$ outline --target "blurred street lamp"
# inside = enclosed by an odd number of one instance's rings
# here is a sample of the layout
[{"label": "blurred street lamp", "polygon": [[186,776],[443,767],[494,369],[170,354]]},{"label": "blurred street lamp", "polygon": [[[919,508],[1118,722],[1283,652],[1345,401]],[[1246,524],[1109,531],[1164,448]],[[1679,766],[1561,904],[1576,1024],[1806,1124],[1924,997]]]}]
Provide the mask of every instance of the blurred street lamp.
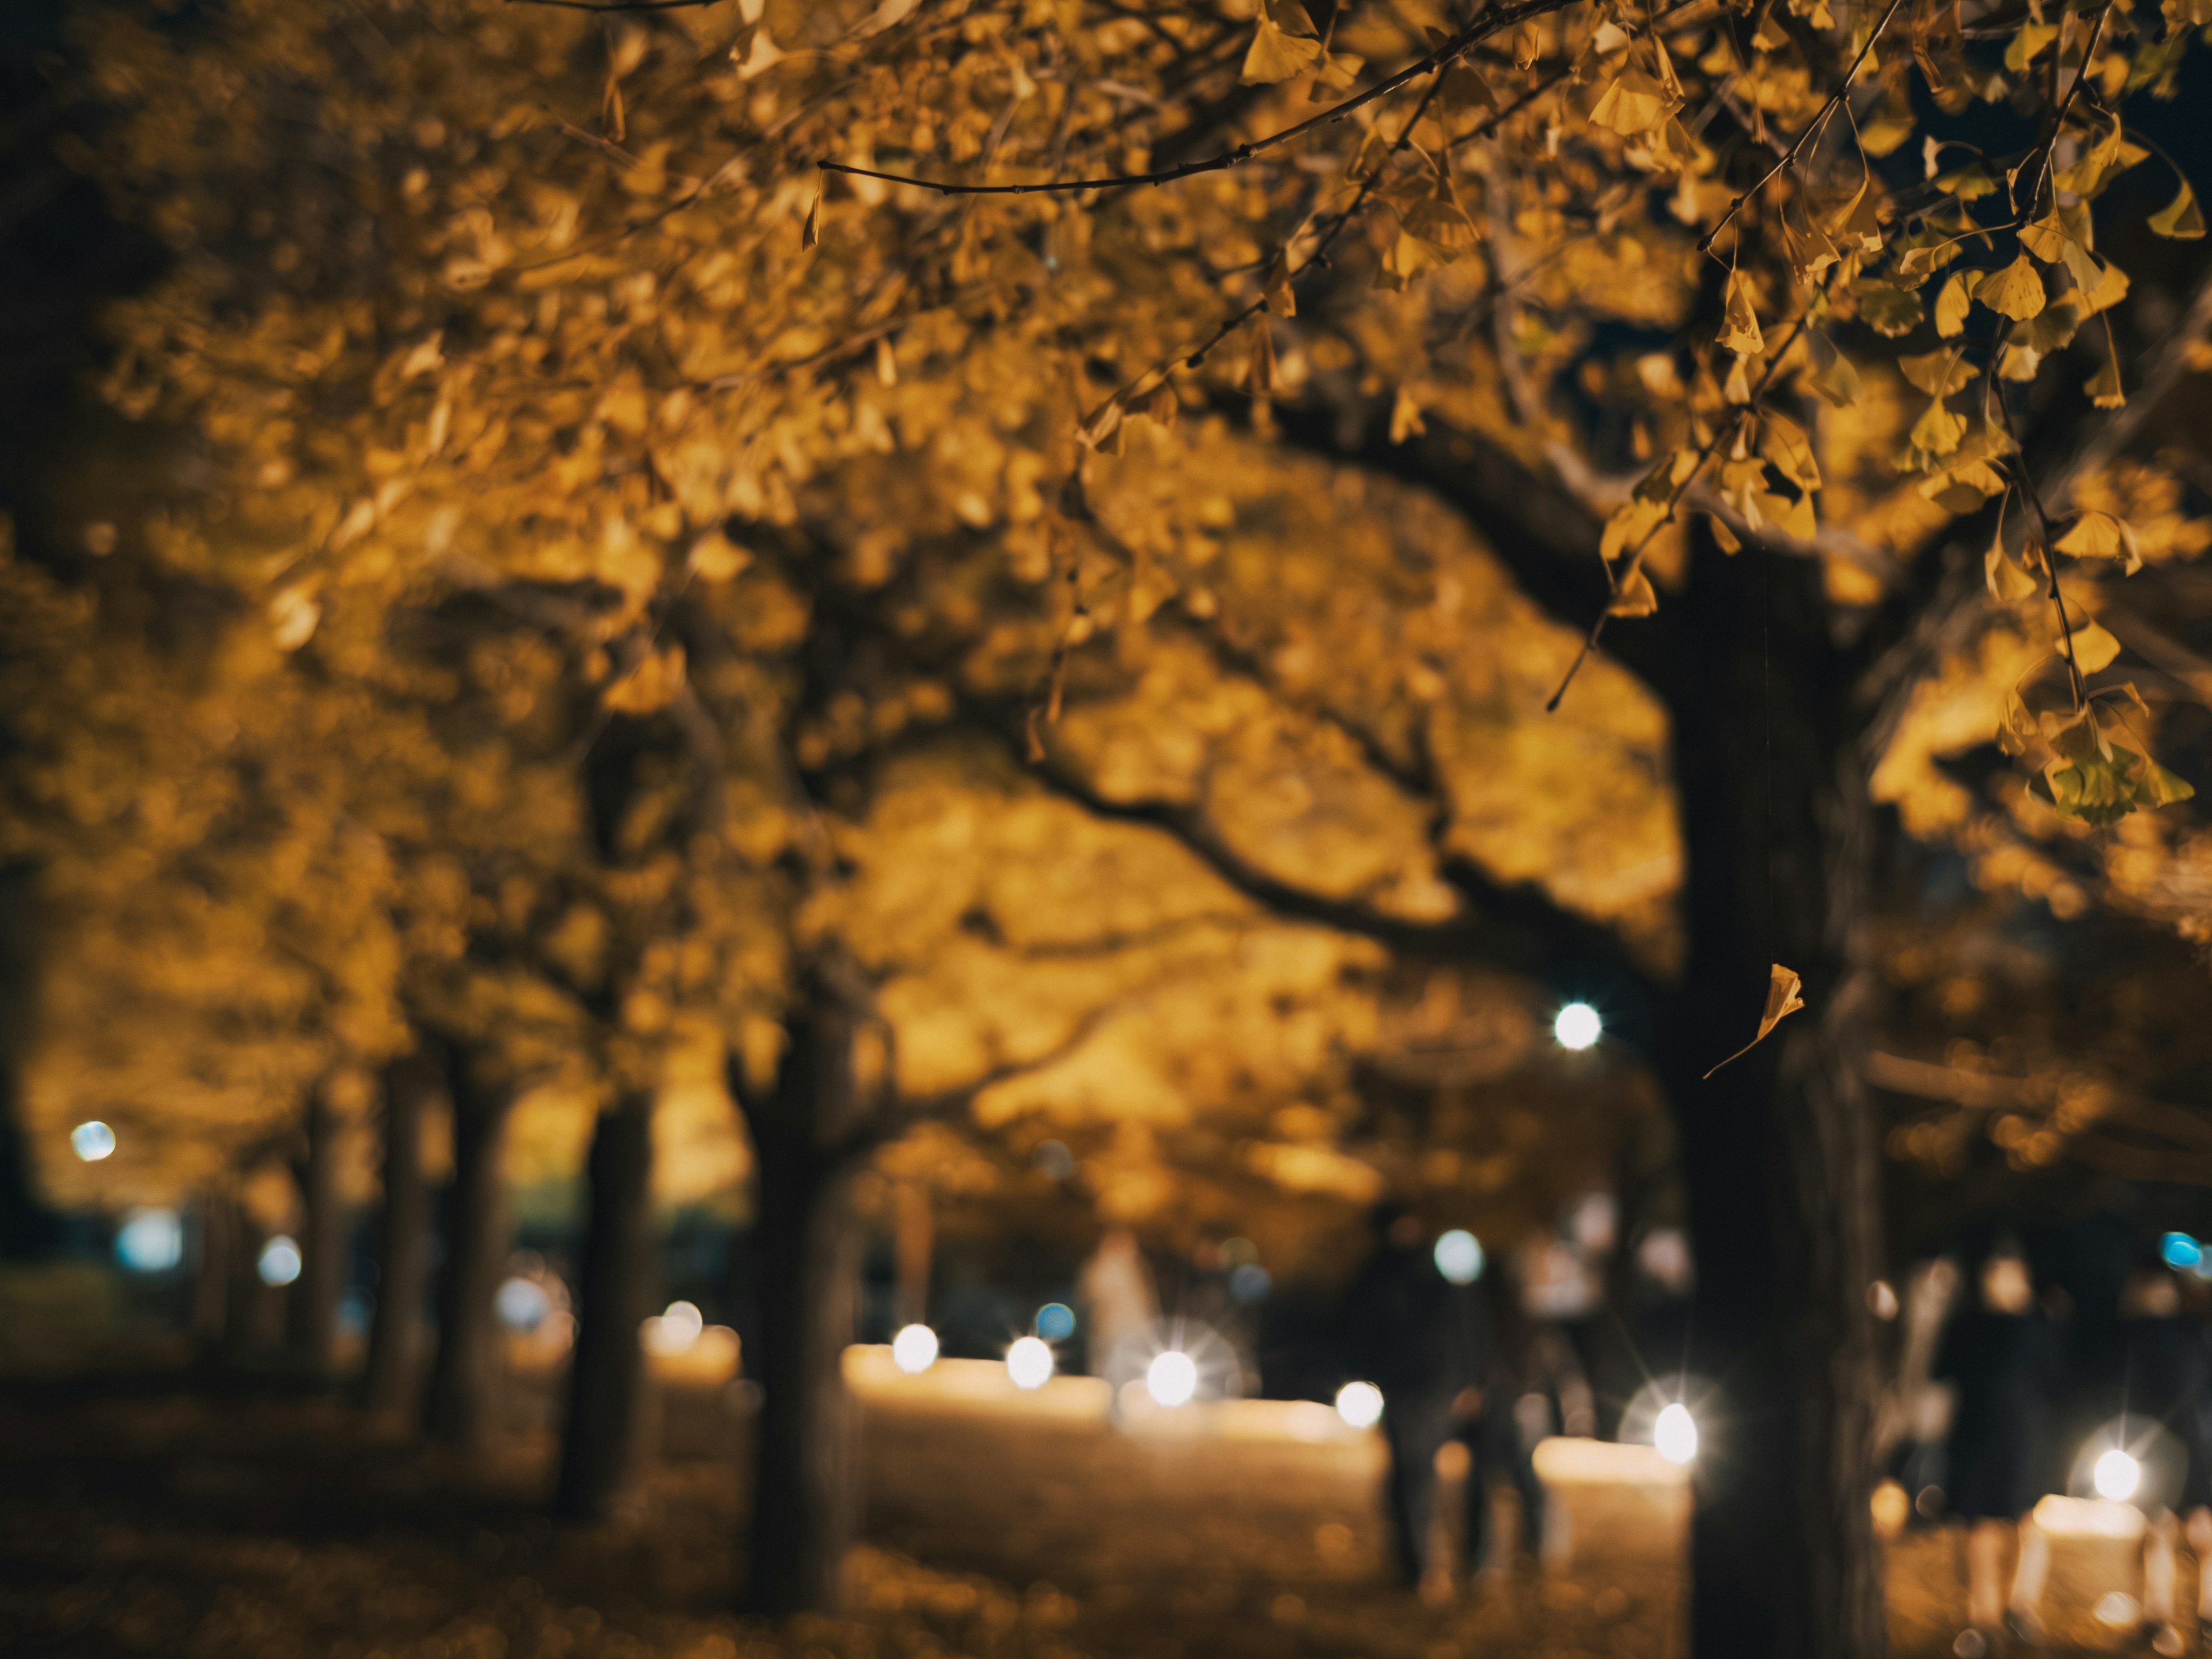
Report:
[{"label": "blurred street lamp", "polygon": [[70,1143],[74,1152],[80,1160],[88,1163],[100,1161],[112,1155],[116,1149],[117,1139],[112,1128],[103,1121],[94,1120],[79,1124],[71,1132]]},{"label": "blurred street lamp", "polygon": [[939,1339],[932,1328],[922,1323],[911,1323],[902,1328],[895,1334],[891,1346],[893,1361],[899,1370],[908,1375],[917,1375],[928,1370],[936,1361],[939,1349]]},{"label": "blurred street lamp", "polygon": [[1662,1457],[1673,1464],[1686,1465],[1697,1458],[1700,1436],[1694,1419],[1686,1407],[1679,1401],[1666,1405],[1658,1413],[1653,1424],[1653,1444]]},{"label": "blurred street lamp", "polygon": [[1452,1229],[1437,1237],[1432,1255],[1440,1274],[1451,1284],[1463,1285],[1474,1283],[1482,1273],[1486,1257],[1477,1237],[1464,1229]]},{"label": "blurred street lamp", "polygon": [[279,1234],[269,1239],[259,1254],[256,1265],[258,1275],[264,1284],[275,1287],[289,1285],[299,1278],[303,1266],[301,1253],[295,1241],[289,1236]]},{"label": "blurred street lamp", "polygon": [[1384,1409],[1384,1400],[1381,1389],[1370,1382],[1356,1381],[1344,1384],[1335,1395],[1335,1409],[1344,1422],[1356,1429],[1371,1428],[1379,1421]]},{"label": "blurred street lamp", "polygon": [[1199,1379],[1198,1368],[1189,1355],[1172,1348],[1158,1354],[1151,1362],[1146,1376],[1146,1389],[1154,1402],[1166,1407],[1180,1407],[1192,1400],[1197,1389]]},{"label": "blurred street lamp", "polygon": [[1587,1002],[1575,1001],[1562,1006],[1555,1017],[1553,1030],[1555,1040],[1564,1048],[1576,1051],[1587,1049],[1596,1042],[1602,1031],[1602,1022],[1596,1010]]},{"label": "blurred street lamp", "polygon": [[127,1218],[115,1237],[115,1253],[125,1267],[133,1271],[149,1273],[165,1272],[176,1267],[183,1257],[183,1231],[181,1220],[175,1211],[165,1208],[147,1208],[136,1211]]},{"label": "blurred street lamp", "polygon": [[1041,1387],[1053,1376],[1056,1362],[1052,1350],[1047,1343],[1036,1336],[1024,1336],[1014,1342],[1006,1352],[1006,1363],[1009,1376],[1018,1388],[1030,1391]]},{"label": "blurred street lamp", "polygon": [[2100,1497],[2109,1500],[2124,1502],[2133,1497],[2141,1485],[2142,1470],[2140,1462],[2126,1450],[2114,1447],[2101,1453],[2094,1464],[2093,1480],[2095,1491]]}]

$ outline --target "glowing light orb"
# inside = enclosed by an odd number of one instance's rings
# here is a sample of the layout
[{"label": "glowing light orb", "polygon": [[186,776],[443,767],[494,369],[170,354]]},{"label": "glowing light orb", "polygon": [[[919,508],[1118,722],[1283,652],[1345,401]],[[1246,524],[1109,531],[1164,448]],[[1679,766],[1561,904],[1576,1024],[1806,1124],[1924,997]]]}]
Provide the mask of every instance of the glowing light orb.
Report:
[{"label": "glowing light orb", "polygon": [[1375,1384],[1366,1382],[1351,1382],[1340,1389],[1335,1397],[1335,1409],[1345,1423],[1356,1429],[1371,1428],[1380,1420],[1384,1407],[1383,1395]]},{"label": "glowing light orb", "polygon": [[535,1331],[551,1310],[550,1298],[543,1286],[533,1279],[518,1275],[505,1279],[495,1293],[495,1311],[501,1324],[510,1329],[525,1333]]},{"label": "glowing light orb", "polygon": [[1019,1338],[1010,1346],[1005,1357],[1008,1376],[1018,1388],[1026,1390],[1040,1388],[1053,1376],[1056,1362],[1052,1349],[1046,1342],[1035,1336]]},{"label": "glowing light orb", "polygon": [[100,1161],[112,1155],[116,1149],[117,1139],[112,1128],[103,1121],[94,1120],[79,1124],[71,1132],[70,1143],[75,1154],[82,1161],[88,1163]]},{"label": "glowing light orb", "polygon": [[2164,1234],[2160,1245],[2160,1255],[2168,1265],[2180,1270],[2191,1270],[2198,1267],[2204,1253],[2198,1241],[2186,1232],[2173,1231]]},{"label": "glowing light orb", "polygon": [[2141,1484],[2142,1471],[2138,1461],[2124,1450],[2115,1448],[2102,1453],[2095,1462],[2093,1476],[2094,1487],[2100,1497],[2114,1501],[2124,1501],[2134,1495]]},{"label": "glowing light orb", "polygon": [[178,1266],[183,1255],[183,1227],[176,1211],[161,1208],[147,1208],[132,1212],[118,1231],[115,1242],[116,1255],[125,1267],[135,1272],[151,1273],[167,1271]]},{"label": "glowing light orb", "polygon": [[1653,1424],[1653,1444],[1664,1460],[1679,1465],[1690,1463],[1698,1455],[1699,1444],[1698,1429],[1687,1407],[1679,1401],[1667,1405],[1658,1414]]},{"label": "glowing light orb", "polygon": [[936,1333],[925,1324],[913,1323],[902,1328],[895,1335],[891,1345],[893,1362],[902,1373],[917,1375],[929,1369],[939,1357],[939,1342]]},{"label": "glowing light orb", "polygon": [[264,1284],[273,1287],[289,1285],[299,1278],[303,1266],[302,1255],[295,1241],[287,1235],[277,1235],[269,1239],[259,1254],[256,1265],[257,1274]]},{"label": "glowing light orb", "polygon": [[1435,1263],[1443,1278],[1453,1284],[1464,1285],[1474,1282],[1482,1273],[1486,1257],[1479,1241],[1470,1231],[1455,1228],[1438,1237],[1433,1252]]},{"label": "glowing light orb", "polygon": [[1048,1342],[1062,1340],[1073,1334],[1078,1321],[1072,1309],[1063,1304],[1054,1302],[1045,1304],[1038,1310],[1034,1322],[1035,1334]]},{"label": "glowing light orb", "polygon": [[1158,1405],[1170,1407],[1178,1407],[1189,1401],[1196,1393],[1199,1379],[1197,1366],[1189,1355],[1177,1350],[1168,1350],[1155,1356],[1146,1370],[1146,1388],[1151,1398]]},{"label": "glowing light orb", "polygon": [[1555,1039],[1562,1047],[1577,1051],[1586,1049],[1595,1043],[1602,1031],[1602,1022],[1596,1010],[1586,1002],[1577,1001],[1567,1004],[1559,1010],[1555,1018],[1553,1029]]}]

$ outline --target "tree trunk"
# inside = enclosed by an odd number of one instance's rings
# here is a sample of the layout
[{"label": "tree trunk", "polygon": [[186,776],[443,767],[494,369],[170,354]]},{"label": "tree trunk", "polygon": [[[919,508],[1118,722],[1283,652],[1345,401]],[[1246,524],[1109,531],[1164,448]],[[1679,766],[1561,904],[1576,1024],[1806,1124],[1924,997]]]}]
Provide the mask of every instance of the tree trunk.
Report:
[{"label": "tree trunk", "polygon": [[410,1421],[420,1365],[423,1289],[429,1254],[428,1196],[422,1168],[421,1144],[426,1102],[436,1082],[429,1056],[419,1051],[394,1061],[386,1070],[382,1194],[378,1246],[379,1277],[363,1382],[363,1404],[372,1415],[388,1421]]},{"label": "tree trunk", "polygon": [[[1673,710],[1687,872],[1690,962],[1659,1044],[1659,1064],[1678,1120],[1697,1269],[1692,1368],[1714,1392],[1699,1411],[1705,1436],[1692,1531],[1692,1650],[1712,1659],[1868,1659],[1885,1648],[1880,1563],[1869,1513],[1875,1343],[1864,1297],[1879,1266],[1877,1165],[1852,1042],[1866,983],[1860,968],[1869,814],[1846,672],[1830,649],[1813,562],[1723,558],[1701,548],[1674,620],[1684,640],[1726,642],[1685,654]],[[1808,1011],[1708,1080],[1702,1074],[1752,1036],[1773,962],[1802,974]]]},{"label": "tree trunk", "polygon": [[237,1245],[238,1218],[234,1204],[227,1193],[210,1188],[199,1199],[191,1319],[195,1346],[204,1358],[211,1359],[220,1357],[229,1322],[232,1299],[230,1285]]},{"label": "tree trunk", "polygon": [[466,1048],[452,1043],[447,1050],[446,1080],[452,1105],[453,1175],[446,1217],[445,1252],[439,1286],[437,1341],[423,1422],[431,1438],[468,1451],[483,1451],[497,1437],[501,1361],[493,1301],[508,1251],[511,1225],[499,1176],[508,1097],[505,1091],[483,1089],[474,1077]]},{"label": "tree trunk", "polygon": [[896,1190],[894,1245],[896,1273],[896,1322],[898,1326],[927,1322],[932,1271],[933,1220],[930,1188],[921,1181],[902,1182]]},{"label": "tree trunk", "polygon": [[849,1201],[859,1111],[852,1066],[852,1020],[833,992],[817,988],[787,1024],[788,1046],[775,1088],[766,1100],[747,1103],[759,1190],[753,1249],[758,1268],[759,1352],[751,1373],[763,1389],[753,1454],[750,1546],[743,1605],[749,1613],[774,1617],[801,1611],[834,1612],[842,1602],[844,1559],[856,1525],[854,1411],[842,1382],[841,1354],[854,1335],[860,1245]]},{"label": "tree trunk", "polygon": [[608,1516],[640,1468],[643,1365],[639,1329],[646,1311],[652,1238],[650,1209],[652,1097],[641,1092],[628,1096],[599,1119],[586,1166],[590,1214],[579,1277],[579,1321],[555,1510],[565,1519],[592,1522]]},{"label": "tree trunk", "polygon": [[305,1123],[306,1153],[297,1173],[304,1200],[301,1240],[301,1271],[291,1291],[289,1310],[290,1342],[296,1356],[312,1374],[326,1377],[333,1365],[338,1310],[348,1279],[350,1256],[349,1232],[338,1194],[337,1147],[340,1121],[319,1085],[309,1095]]}]

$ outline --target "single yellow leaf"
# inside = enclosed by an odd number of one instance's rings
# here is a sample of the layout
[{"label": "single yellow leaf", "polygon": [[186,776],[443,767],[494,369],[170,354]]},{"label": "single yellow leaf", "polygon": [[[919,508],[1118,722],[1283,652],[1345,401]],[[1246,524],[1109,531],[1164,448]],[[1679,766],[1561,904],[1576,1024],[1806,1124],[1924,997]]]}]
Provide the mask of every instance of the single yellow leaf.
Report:
[{"label": "single yellow leaf", "polygon": [[1431,192],[1413,203],[1404,214],[1403,224],[1406,233],[1454,258],[1474,247],[1479,240],[1475,226],[1457,199],[1449,178],[1439,173]]},{"label": "single yellow leaf", "polygon": [[1322,43],[1309,32],[1298,34],[1284,29],[1264,5],[1257,15],[1255,36],[1244,59],[1240,77],[1244,84],[1270,84],[1286,80],[1319,60],[1322,54]]},{"label": "single yellow leaf", "polygon": [[2094,510],[2084,512],[2071,528],[2055,544],[2056,550],[2080,558],[2108,558],[2121,561],[2126,574],[2133,574],[2142,564],[2138,541],[2131,526],[2115,515]]},{"label": "single yellow leaf", "polygon": [[802,228],[802,249],[811,249],[819,244],[819,216],[821,199],[818,194],[809,209]]},{"label": "single yellow leaf", "polygon": [[2016,321],[2027,321],[2038,316],[2045,308],[2046,295],[2044,281],[2027,255],[2022,252],[2010,265],[1984,275],[1974,289],[1974,298],[1991,309]]},{"label": "single yellow leaf", "polygon": [[1959,350],[1948,349],[1899,358],[1898,368],[1914,386],[1930,396],[1940,397],[1959,391],[1978,376],[1979,371],[1966,362]]},{"label": "single yellow leaf", "polygon": [[1661,125],[1678,106],[1663,83],[1640,70],[1629,69],[1615,78],[1606,88],[1590,111],[1591,123],[1627,137],[1645,132]]},{"label": "single yellow leaf", "polygon": [[2035,598],[2042,590],[2033,574],[2005,553],[2001,533],[1984,555],[1985,578],[1991,597],[2002,603],[2012,603]]},{"label": "single yellow leaf", "polygon": [[1287,258],[1287,250],[1279,250],[1268,265],[1262,292],[1269,312],[1275,316],[1291,317],[1296,315],[1296,302]]},{"label": "single yellow leaf", "polygon": [[1938,296],[1935,308],[1936,326],[1940,337],[1952,338],[1962,332],[1970,311],[1971,299],[1963,274],[1954,274],[1945,283]]},{"label": "single yellow leaf", "polygon": [[1742,1048],[1715,1066],[1705,1074],[1707,1079],[1764,1040],[1786,1015],[1804,1008],[1800,975],[1778,963],[1771,964],[1769,985],[1756,1036]]},{"label": "single yellow leaf", "polygon": [[1964,416],[1950,411],[1940,398],[1932,401],[1912,427],[1908,441],[1912,448],[1929,455],[1946,455],[1956,450],[1963,439],[1968,423]]},{"label": "single yellow leaf", "polygon": [[2099,623],[2093,621],[2072,629],[2074,661],[2083,675],[2095,673],[2108,666],[2119,655],[2120,645],[2116,637]]},{"label": "single yellow leaf", "polygon": [[1724,289],[1724,324],[1716,341],[1722,346],[1743,356],[1756,355],[1763,349],[1763,337],[1753,303],[1749,274],[1739,269],[1729,272]]},{"label": "single yellow leaf", "polygon": [[2184,179],[2176,198],[2165,208],[2147,221],[2148,228],[2160,236],[2174,240],[2195,240],[2203,238],[2206,233],[2205,221],[2189,183]]},{"label": "single yellow leaf", "polygon": [[1626,617],[1638,617],[1654,614],[1658,607],[1656,592],[1646,574],[1638,566],[1620,581],[1615,592],[1607,609],[1607,615]]},{"label": "single yellow leaf", "polygon": [[1392,409],[1389,424],[1389,441],[1394,445],[1402,443],[1407,437],[1425,433],[1425,428],[1419,403],[1404,386],[1397,389]]},{"label": "single yellow leaf", "polygon": [[1524,21],[1516,26],[1512,37],[1512,55],[1516,69],[1526,70],[1534,64],[1541,52],[1541,34],[1533,21]]},{"label": "single yellow leaf", "polygon": [[2116,360],[2108,356],[2107,362],[2083,386],[2084,392],[2092,399],[2094,406],[2101,410],[2116,410],[2124,406],[2126,400],[2119,368]]},{"label": "single yellow leaf", "polygon": [[2027,251],[2046,264],[2056,264],[2064,258],[2066,246],[2072,240],[2055,207],[2045,217],[2021,228],[2019,233],[2019,241]]}]

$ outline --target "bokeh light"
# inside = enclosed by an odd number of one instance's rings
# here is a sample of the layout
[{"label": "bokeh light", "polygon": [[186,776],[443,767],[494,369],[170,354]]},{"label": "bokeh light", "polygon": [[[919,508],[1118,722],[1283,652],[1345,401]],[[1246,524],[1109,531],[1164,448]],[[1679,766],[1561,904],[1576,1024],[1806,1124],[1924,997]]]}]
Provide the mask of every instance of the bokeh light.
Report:
[{"label": "bokeh light", "polygon": [[674,1356],[688,1352],[697,1341],[705,1326],[703,1315],[696,1304],[680,1299],[671,1304],[659,1316],[644,1321],[641,1334],[647,1350],[658,1355]]},{"label": "bokeh light", "polygon": [[1698,1455],[1699,1434],[1694,1419],[1686,1405],[1677,1401],[1664,1407],[1658,1413],[1653,1424],[1653,1443],[1662,1458],[1679,1465],[1690,1463]]},{"label": "bokeh light", "polygon": [[917,1375],[928,1370],[936,1361],[940,1348],[937,1334],[925,1323],[908,1323],[896,1333],[891,1346],[893,1361],[900,1371],[910,1375]]},{"label": "bokeh light", "polygon": [[2112,1448],[2103,1452],[2096,1460],[2093,1478],[2094,1489],[2100,1497],[2114,1501],[2124,1501],[2133,1497],[2142,1483],[2142,1467],[2137,1459],[2123,1449]]},{"label": "bokeh light", "polygon": [[1435,1263],[1441,1275],[1451,1284],[1464,1285],[1474,1283],[1482,1273],[1486,1255],[1474,1235],[1464,1229],[1454,1229],[1443,1233],[1436,1242],[1433,1253]]},{"label": "bokeh light", "polygon": [[1370,1382],[1357,1381],[1345,1383],[1335,1395],[1335,1409],[1345,1423],[1356,1429],[1371,1428],[1380,1421],[1384,1407],[1384,1400],[1381,1389]]},{"label": "bokeh light", "polygon": [[70,1143],[74,1152],[80,1160],[88,1163],[100,1161],[112,1155],[116,1149],[117,1140],[112,1129],[104,1121],[94,1120],[78,1124],[71,1132]]},{"label": "bokeh light", "polygon": [[2198,1267],[2203,1255],[2203,1248],[2196,1238],[2185,1232],[2169,1231],[2160,1239],[2160,1255],[2170,1266],[2180,1270],[2191,1270]]},{"label": "bokeh light", "polygon": [[1553,1028],[1555,1039],[1562,1047],[1577,1051],[1587,1049],[1596,1042],[1602,1031],[1602,1022],[1596,1010],[1587,1002],[1575,1001],[1564,1006],[1556,1015]]},{"label": "bokeh light", "polygon": [[518,1275],[505,1279],[495,1293],[495,1311],[501,1324],[512,1330],[525,1333],[535,1331],[550,1311],[551,1299],[544,1287],[533,1279]]},{"label": "bokeh light", "polygon": [[1198,1368],[1190,1356],[1178,1350],[1169,1350],[1158,1354],[1150,1363],[1146,1377],[1146,1389],[1154,1402],[1164,1407],[1179,1407],[1190,1401],[1196,1391],[1199,1379]]},{"label": "bokeh light", "polygon": [[274,1287],[293,1284],[300,1276],[303,1263],[301,1253],[295,1241],[289,1236],[279,1234],[269,1239],[260,1252],[256,1263],[257,1274],[264,1284]]},{"label": "bokeh light", "polygon": [[1047,1342],[1061,1341],[1072,1335],[1076,1327],[1077,1320],[1073,1310],[1065,1304],[1054,1302],[1045,1304],[1038,1310],[1034,1322],[1035,1334]]},{"label": "bokeh light", "polygon": [[1235,1267],[1231,1275],[1229,1286],[1231,1296],[1241,1303],[1250,1304],[1263,1300],[1272,1289],[1272,1277],[1266,1268],[1255,1262],[1246,1262]]},{"label": "bokeh light", "polygon": [[165,1208],[143,1208],[131,1213],[117,1234],[114,1249],[118,1258],[125,1267],[136,1272],[150,1273],[167,1271],[178,1266],[183,1255],[183,1227],[177,1212]]},{"label": "bokeh light", "polygon": [[1026,1390],[1040,1388],[1053,1376],[1056,1363],[1052,1349],[1046,1342],[1035,1336],[1025,1336],[1014,1342],[1006,1352],[1006,1364],[1009,1376],[1018,1388]]}]

